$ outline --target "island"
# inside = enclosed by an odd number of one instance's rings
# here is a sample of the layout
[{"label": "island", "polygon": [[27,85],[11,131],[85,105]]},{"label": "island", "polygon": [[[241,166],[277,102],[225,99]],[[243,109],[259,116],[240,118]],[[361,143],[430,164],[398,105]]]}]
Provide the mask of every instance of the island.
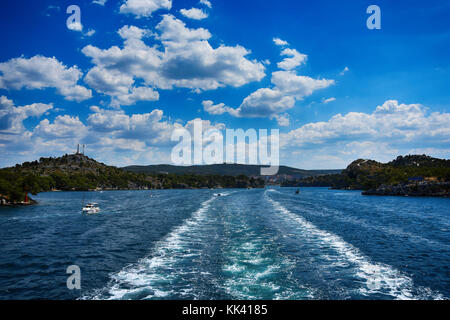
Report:
[{"label": "island", "polygon": [[381,163],[373,160],[365,159],[359,159],[353,162],[344,170],[339,174],[313,176],[301,179],[293,180],[289,180],[282,183],[283,187],[329,187],[334,189],[357,190],[362,190],[362,195],[420,196],[443,197],[450,197],[450,160],[434,158],[426,155],[409,155],[405,156],[399,156],[394,160],[387,163]]}]

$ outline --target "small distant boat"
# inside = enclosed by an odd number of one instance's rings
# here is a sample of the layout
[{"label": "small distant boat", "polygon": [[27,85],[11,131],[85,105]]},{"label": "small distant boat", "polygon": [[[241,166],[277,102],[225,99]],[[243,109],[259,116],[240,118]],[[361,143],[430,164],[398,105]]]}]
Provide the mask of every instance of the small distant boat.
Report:
[{"label": "small distant boat", "polygon": [[300,192],[300,190],[298,188],[295,192],[295,194],[299,194]]},{"label": "small distant boat", "polygon": [[88,214],[95,214],[100,212],[100,208],[99,208],[97,203],[89,203],[82,208],[82,212]]}]

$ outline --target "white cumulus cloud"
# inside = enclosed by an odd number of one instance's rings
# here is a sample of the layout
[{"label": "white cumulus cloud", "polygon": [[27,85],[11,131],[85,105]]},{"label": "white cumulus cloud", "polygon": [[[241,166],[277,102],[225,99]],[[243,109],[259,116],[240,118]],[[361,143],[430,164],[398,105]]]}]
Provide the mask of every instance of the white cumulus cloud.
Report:
[{"label": "white cumulus cloud", "polygon": [[289,114],[285,113],[285,114],[276,115],[275,118],[277,121],[278,125],[282,127],[286,127],[290,125],[290,119]]},{"label": "white cumulus cloud", "polygon": [[[289,126],[289,118],[285,115],[280,115],[295,106],[296,101],[302,100],[304,97],[312,95],[316,90],[327,88],[336,82],[330,79],[315,79],[308,76],[298,75],[294,69],[298,66],[306,62],[308,56],[300,53],[296,50],[287,48],[281,52],[281,56],[289,56],[279,63],[278,67],[283,70],[273,72],[271,79],[272,86],[258,89],[246,97],[238,108],[223,107],[218,110],[223,113],[227,112],[231,115],[237,117],[267,117],[271,119],[276,119],[280,126]],[[281,44],[282,40],[275,38],[273,42]],[[213,103],[209,108],[214,108]],[[216,111],[218,105],[213,109]]]},{"label": "white cumulus cloud", "polygon": [[88,37],[90,37],[94,35],[96,31],[92,29],[89,29],[91,30],[87,30],[89,31],[84,34]]},{"label": "white cumulus cloud", "polygon": [[[316,79],[306,76],[299,76],[293,71],[277,71],[272,73],[271,81],[274,87],[269,88],[261,88],[253,92],[243,100],[240,106],[236,109],[231,109],[226,111],[234,116],[241,117],[260,117],[277,118],[278,114],[283,113],[294,107],[296,101],[301,100],[305,97],[311,95],[317,90],[326,88],[334,84],[334,80],[322,79]],[[281,122],[286,124],[286,121]]]},{"label": "white cumulus cloud", "polygon": [[33,134],[37,137],[48,139],[64,139],[77,137],[81,136],[86,133],[87,129],[85,125],[79,120],[78,116],[61,115],[56,117],[53,123],[52,123],[47,119],[42,120],[34,129]]},{"label": "white cumulus cloud", "polygon": [[[280,141],[285,155],[297,153],[296,158],[299,165],[310,163],[312,158],[320,168],[328,168],[326,161],[340,164],[342,168],[355,159],[363,157],[376,159],[380,161],[387,161],[395,157],[399,154],[420,153],[428,153],[447,157],[450,153],[450,126],[450,114],[437,112],[429,113],[426,107],[418,104],[401,104],[395,100],[388,100],[378,107],[371,113],[351,112],[344,115],[338,114],[327,121],[309,123],[280,136]],[[320,154],[321,159],[316,158]]]},{"label": "white cumulus cloud", "polygon": [[5,96],[0,96],[0,140],[2,139],[1,133],[6,134],[21,134],[25,129],[23,125],[24,120],[30,117],[40,117],[49,110],[53,108],[52,104],[35,103],[30,105],[16,107],[13,102]]},{"label": "white cumulus cloud", "polygon": [[127,0],[120,6],[120,12],[126,14],[132,14],[139,18],[143,17],[147,17],[151,16],[153,12],[162,9],[170,10],[172,7],[172,0]]},{"label": "white cumulus cloud", "polygon": [[99,4],[97,5],[104,6],[106,4],[107,0],[95,0],[91,3],[95,4]]},{"label": "white cumulus cloud", "polygon": [[286,46],[290,44],[286,41],[279,38],[273,38],[273,41],[276,45],[281,46]]},{"label": "white cumulus cloud", "polygon": [[336,101],[336,98],[332,97],[326,99],[323,99],[322,103],[323,102],[325,104],[327,104],[331,102]]},{"label": "white cumulus cloud", "polygon": [[208,8],[212,8],[212,5],[210,1],[208,0],[200,0],[199,3],[208,7]]},{"label": "white cumulus cloud", "polygon": [[81,32],[83,29],[83,27],[81,23],[79,22],[71,22],[67,24],[67,28],[73,31],[76,31]]},{"label": "white cumulus cloud", "polygon": [[208,17],[208,14],[203,11],[203,10],[196,8],[192,8],[190,9],[181,9],[180,12],[182,15],[188,18],[196,20],[200,20],[204,19]]},{"label": "white cumulus cloud", "polygon": [[86,88],[77,84],[83,75],[77,66],[69,67],[58,61],[55,57],[51,58],[40,56],[35,56],[29,59],[23,57],[15,58],[0,64],[0,88],[11,90],[19,90],[23,88],[30,89],[35,89],[56,88],[58,93],[64,96],[67,100],[82,101],[91,98],[92,92]]},{"label": "white cumulus cloud", "polygon": [[214,105],[214,102],[210,100],[207,100],[202,102],[203,107],[204,111],[208,113],[208,114],[217,115],[221,115],[228,112],[228,113],[232,114],[236,111],[235,110],[227,106],[223,103],[221,103]]},{"label": "white cumulus cloud", "polygon": [[278,68],[285,70],[291,70],[302,64],[306,62],[307,58],[307,55],[299,53],[298,50],[286,48],[288,49],[284,49],[281,53],[282,56],[288,56],[288,58],[286,58],[282,61],[277,64]]},{"label": "white cumulus cloud", "polygon": [[[156,33],[133,26],[125,26],[118,31],[120,36],[124,39],[123,47],[114,46],[108,49],[102,49],[89,45],[83,48],[82,52],[91,59],[95,66],[87,73],[85,80],[91,87],[98,91],[111,96],[119,104],[129,99],[116,99],[121,96],[132,94],[137,80],[142,80],[142,87],[158,89],[187,88],[199,92],[205,90],[211,90],[227,86],[238,87],[254,81],[260,81],[265,75],[265,68],[263,63],[246,58],[251,52],[240,45],[232,46],[221,45],[215,49],[208,41],[211,36],[210,32],[203,28],[193,29],[186,27],[185,23],[171,15],[164,15],[162,20],[156,27]],[[148,46],[144,40],[149,37],[161,41],[161,45]],[[156,93],[150,95],[150,90],[146,89],[147,95],[135,95],[136,101],[142,97],[148,97],[157,98]]]}]

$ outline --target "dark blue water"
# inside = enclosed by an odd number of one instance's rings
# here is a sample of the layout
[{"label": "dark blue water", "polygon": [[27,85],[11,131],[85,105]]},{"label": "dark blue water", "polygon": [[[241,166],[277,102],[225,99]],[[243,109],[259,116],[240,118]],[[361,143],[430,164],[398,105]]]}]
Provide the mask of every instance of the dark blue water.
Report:
[{"label": "dark blue water", "polygon": [[[37,197],[39,205],[21,208],[0,208],[0,299],[246,299],[448,299],[450,295],[450,199],[386,197],[364,197],[359,192],[330,190],[323,188],[304,188],[299,196],[294,194],[294,188],[253,190],[221,190],[222,196],[217,198],[212,190],[176,190],[154,191],[151,198],[148,191],[117,191],[98,193],[63,192],[43,193]],[[78,265],[81,270],[81,290],[68,290],[66,268],[70,265]],[[87,216],[81,214],[82,201],[99,202],[101,214]]]}]

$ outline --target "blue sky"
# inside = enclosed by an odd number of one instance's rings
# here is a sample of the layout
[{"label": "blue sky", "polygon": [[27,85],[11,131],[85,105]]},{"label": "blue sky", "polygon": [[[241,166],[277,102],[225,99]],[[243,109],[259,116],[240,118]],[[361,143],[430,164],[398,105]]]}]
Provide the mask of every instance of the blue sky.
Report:
[{"label": "blue sky", "polygon": [[[255,0],[235,1],[132,0],[82,1],[19,1],[0,2],[2,48],[0,54],[0,167],[45,156],[56,156],[73,151],[77,143],[87,144],[87,154],[105,163],[117,165],[170,163],[171,133],[177,127],[190,128],[193,119],[203,119],[205,128],[280,129],[280,163],[303,168],[342,168],[357,157],[387,161],[400,154],[423,153],[448,159],[450,152],[449,103],[450,55],[450,1],[259,1]],[[368,30],[366,8],[373,3],[381,8],[381,30]],[[81,8],[81,27],[66,27],[67,7],[74,4]]]}]

